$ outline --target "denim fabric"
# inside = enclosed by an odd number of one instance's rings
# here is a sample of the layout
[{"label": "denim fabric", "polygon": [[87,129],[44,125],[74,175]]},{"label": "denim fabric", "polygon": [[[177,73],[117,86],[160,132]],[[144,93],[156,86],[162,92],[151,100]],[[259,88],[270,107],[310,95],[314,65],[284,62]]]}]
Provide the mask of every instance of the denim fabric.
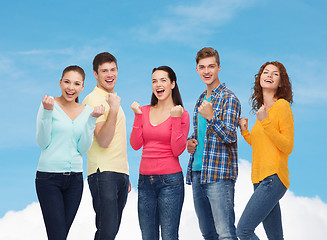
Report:
[{"label": "denim fabric", "polygon": [[114,240],[118,232],[121,221],[122,213],[126,203],[128,194],[129,182],[129,176],[125,174],[108,171],[101,172],[98,170],[97,172],[88,176],[88,182],[90,190],[93,200],[93,207],[96,214],[96,226],[97,230],[95,234],[95,240]]},{"label": "denim fabric", "polygon": [[283,234],[281,216],[281,212],[280,208],[279,201],[284,195],[287,189],[280,180],[276,173],[266,178],[258,184],[254,184],[254,192],[246,206],[244,211],[239,221],[237,228],[237,236],[242,240],[248,240],[255,240],[259,239],[254,232],[255,228],[262,222],[267,235],[268,239],[273,240],[283,240]]},{"label": "denim fabric", "polygon": [[179,239],[178,234],[181,212],[184,199],[184,180],[182,172],[163,175],[140,175],[138,185],[138,210],[139,222],[142,234],[142,240],[159,240],[159,225],[161,228],[161,234],[162,240],[175,240]]},{"label": "denim fabric", "polygon": [[195,209],[198,219],[200,229],[204,239],[209,240],[226,239],[237,239],[235,231],[234,196],[234,191],[235,181],[231,180],[221,180],[217,182],[202,184],[200,183],[201,177],[201,172],[195,170],[192,174],[192,183],[193,197]]},{"label": "denim fabric", "polygon": [[41,172],[37,171],[35,181],[36,189],[46,228],[47,234],[49,240],[66,240],[68,233],[76,214],[81,200],[83,189],[83,177],[82,173],[72,173],[68,174],[58,173]]}]

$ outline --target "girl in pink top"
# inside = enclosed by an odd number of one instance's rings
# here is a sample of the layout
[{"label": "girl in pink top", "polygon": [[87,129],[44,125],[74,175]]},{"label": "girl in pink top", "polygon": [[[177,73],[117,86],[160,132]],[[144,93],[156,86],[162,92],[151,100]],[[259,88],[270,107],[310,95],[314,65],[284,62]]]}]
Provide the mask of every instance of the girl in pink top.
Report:
[{"label": "girl in pink top", "polygon": [[182,207],[184,199],[184,179],[178,157],[185,149],[189,128],[189,115],[187,111],[183,109],[183,105],[176,81],[177,81],[174,71],[169,66],[161,66],[152,70],[152,86],[153,92],[151,101],[151,105],[141,107],[136,101],[130,106],[135,114],[135,118],[133,128],[130,139],[130,143],[134,150],[138,150],[143,146],[142,158],[139,171],[140,171],[138,186],[138,213],[140,226],[143,240],[159,240],[159,227],[160,225],[162,239],[173,240],[178,239],[178,232]]}]

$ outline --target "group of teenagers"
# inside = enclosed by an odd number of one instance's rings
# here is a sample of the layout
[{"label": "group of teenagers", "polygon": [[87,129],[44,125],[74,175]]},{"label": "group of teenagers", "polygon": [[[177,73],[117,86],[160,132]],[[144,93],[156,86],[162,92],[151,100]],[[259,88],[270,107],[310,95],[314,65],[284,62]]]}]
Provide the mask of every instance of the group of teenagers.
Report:
[{"label": "group of teenagers", "polygon": [[[293,100],[291,84],[285,68],[282,63],[276,61],[263,64],[256,75],[252,94],[250,101],[257,119],[251,131],[248,130],[248,119],[241,116],[241,105],[236,95],[223,84],[218,77],[221,68],[219,54],[214,48],[207,47],[200,50],[196,56],[196,70],[205,85],[206,89],[196,101],[193,117],[194,132],[188,137],[190,122],[189,113],[184,109],[175,73],[169,66],[160,66],[152,70],[152,95],[150,105],[142,106],[136,101],[130,105],[135,114],[133,127],[130,137],[130,143],[133,149],[137,150],[143,147],[139,170],[138,189],[138,218],[143,240],[158,240],[160,236],[164,240],[175,240],[179,238],[179,226],[184,197],[184,179],[179,157],[185,149],[191,154],[187,170],[186,183],[192,185],[194,206],[203,239],[209,240],[228,239],[259,239],[255,233],[256,227],[262,222],[268,239],[283,239],[281,212],[279,202],[289,187],[288,157],[293,150],[294,130],[293,116],[290,106]],[[114,91],[117,80],[118,68],[116,57],[107,52],[97,54],[93,61],[93,72],[97,82],[93,91],[79,105],[78,96],[84,87],[85,74],[82,68],[75,65],[65,68],[59,83],[61,90],[61,97],[44,96],[37,117],[37,143],[42,149],[35,180],[37,194],[42,212],[47,234],[49,240],[65,240],[81,202],[83,187],[83,171],[82,154],[87,152],[87,179],[92,198],[96,224],[95,240],[113,240],[117,235],[128,193],[131,189],[127,157],[127,143],[125,115],[120,105],[121,98]],[[238,126],[243,137],[252,147],[252,179],[254,190],[235,228],[234,198],[235,184],[238,175],[237,130]]]}]

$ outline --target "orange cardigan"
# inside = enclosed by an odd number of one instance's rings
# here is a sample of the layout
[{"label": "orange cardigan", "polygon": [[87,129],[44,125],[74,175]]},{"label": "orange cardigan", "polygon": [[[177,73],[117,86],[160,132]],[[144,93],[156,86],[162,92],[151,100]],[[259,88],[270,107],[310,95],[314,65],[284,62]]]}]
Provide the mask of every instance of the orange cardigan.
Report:
[{"label": "orange cardigan", "polygon": [[293,149],[294,137],[294,122],[292,113],[289,102],[283,99],[279,99],[268,111],[268,118],[261,121],[257,120],[250,134],[248,130],[240,132],[244,138],[252,147],[252,183],[258,183],[270,175],[277,174],[286,188],[289,188],[290,184],[289,180],[288,157],[291,153]]}]

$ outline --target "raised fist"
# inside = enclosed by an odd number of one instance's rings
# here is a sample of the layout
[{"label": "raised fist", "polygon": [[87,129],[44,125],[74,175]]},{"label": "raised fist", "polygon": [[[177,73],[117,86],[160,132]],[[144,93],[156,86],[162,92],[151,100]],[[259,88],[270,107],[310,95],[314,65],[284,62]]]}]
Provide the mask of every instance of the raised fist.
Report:
[{"label": "raised fist", "polygon": [[44,109],[52,111],[54,107],[54,101],[53,97],[51,97],[47,95],[45,95],[42,101],[42,102]]},{"label": "raised fist", "polygon": [[184,110],[182,106],[180,105],[176,105],[178,106],[175,106],[172,108],[170,113],[171,117],[181,117],[183,113]]},{"label": "raised fist", "polygon": [[97,118],[104,114],[105,108],[102,104],[99,106],[95,106],[92,113],[90,115],[93,117]]},{"label": "raised fist", "polygon": [[140,104],[139,103],[134,101],[131,105],[131,109],[135,112],[134,113],[138,114],[142,114],[142,112],[140,108]]}]

